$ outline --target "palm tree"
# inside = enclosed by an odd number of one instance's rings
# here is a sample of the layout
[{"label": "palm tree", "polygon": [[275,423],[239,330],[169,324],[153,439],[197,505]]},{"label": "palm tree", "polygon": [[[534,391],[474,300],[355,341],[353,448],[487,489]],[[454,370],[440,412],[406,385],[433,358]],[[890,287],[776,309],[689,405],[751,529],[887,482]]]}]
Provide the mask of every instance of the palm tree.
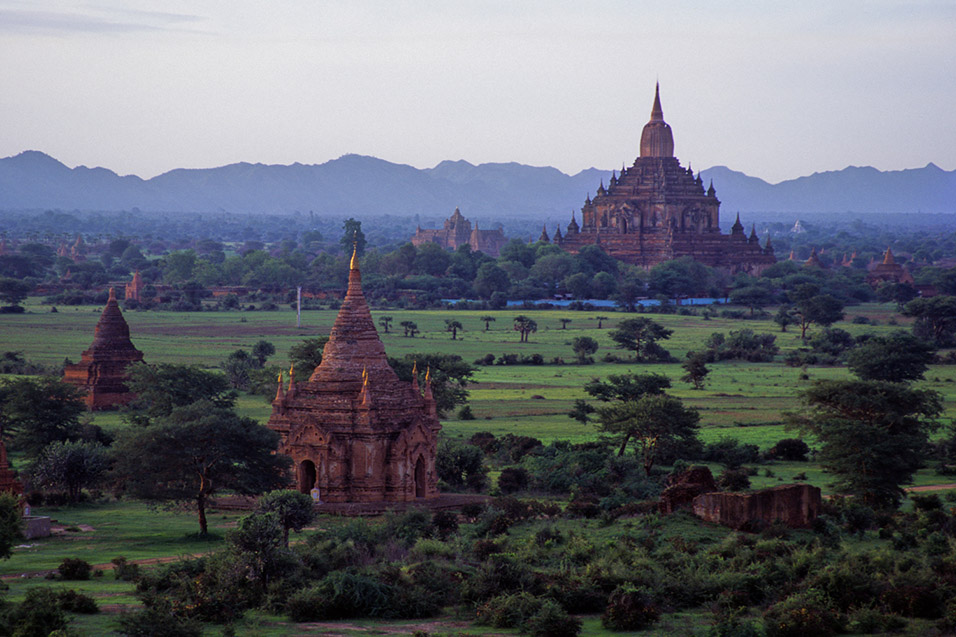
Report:
[{"label": "palm tree", "polygon": [[417,324],[412,321],[407,320],[400,323],[400,324],[404,329],[404,336],[407,337],[411,336],[412,338],[418,331]]},{"label": "palm tree", "polygon": [[483,316],[479,319],[485,323],[485,331],[488,331],[490,328],[490,322],[495,322],[495,317],[491,316]]},{"label": "palm tree", "polygon": [[597,317],[593,317],[598,321],[598,329],[602,329],[603,325],[603,321],[608,320],[608,317],[604,316],[595,316]]},{"label": "palm tree", "polygon": [[535,321],[524,315],[520,315],[514,318],[514,330],[520,332],[520,342],[528,342],[528,335],[537,331],[537,325]]},{"label": "palm tree", "polygon": [[567,324],[572,322],[572,319],[566,318],[562,318],[560,319],[559,319],[562,325],[562,329],[566,329]]},{"label": "palm tree", "polygon": [[459,321],[451,319],[445,319],[446,331],[450,331],[452,334],[452,340],[456,340],[457,331],[464,328]]},{"label": "palm tree", "polygon": [[379,324],[383,326],[385,333],[389,333],[389,326],[393,320],[393,316],[382,316],[379,320]]}]

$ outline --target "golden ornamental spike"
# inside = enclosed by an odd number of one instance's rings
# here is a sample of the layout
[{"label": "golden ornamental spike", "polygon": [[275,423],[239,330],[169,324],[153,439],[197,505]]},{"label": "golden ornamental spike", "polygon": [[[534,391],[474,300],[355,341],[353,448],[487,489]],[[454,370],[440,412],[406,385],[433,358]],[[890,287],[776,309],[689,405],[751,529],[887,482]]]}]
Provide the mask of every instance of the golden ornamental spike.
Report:
[{"label": "golden ornamental spike", "polygon": [[428,366],[426,370],[425,381],[426,384],[430,383],[430,366]]},{"label": "golden ornamental spike", "polygon": [[414,379],[418,380],[417,379],[417,372],[418,374],[417,367],[417,361],[414,361],[413,366],[412,374]]},{"label": "golden ornamental spike", "polygon": [[357,240],[353,244],[353,254],[351,258],[350,265],[351,270],[359,270],[359,265],[357,251]]},{"label": "golden ornamental spike", "polygon": [[283,373],[280,371],[278,375],[278,383],[281,385],[283,381]]}]

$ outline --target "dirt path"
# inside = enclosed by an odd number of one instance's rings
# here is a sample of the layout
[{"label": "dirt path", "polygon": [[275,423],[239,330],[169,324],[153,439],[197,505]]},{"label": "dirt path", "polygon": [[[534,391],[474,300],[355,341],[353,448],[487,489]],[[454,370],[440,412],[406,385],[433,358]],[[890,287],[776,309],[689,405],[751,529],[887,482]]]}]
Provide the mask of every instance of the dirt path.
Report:
[{"label": "dirt path", "polygon": [[905,491],[910,492],[925,492],[947,490],[956,489],[956,483],[949,483],[945,484],[931,485],[905,488]]},{"label": "dirt path", "polygon": [[[133,560],[128,560],[128,564],[149,565],[167,563],[179,560],[183,558],[196,558],[204,555],[207,553],[201,553],[197,554],[192,554]],[[0,580],[14,580],[22,578],[42,578],[49,574],[57,572],[55,568],[50,570],[30,571],[0,576]],[[92,564],[94,570],[111,571],[116,567],[111,563]]]}]

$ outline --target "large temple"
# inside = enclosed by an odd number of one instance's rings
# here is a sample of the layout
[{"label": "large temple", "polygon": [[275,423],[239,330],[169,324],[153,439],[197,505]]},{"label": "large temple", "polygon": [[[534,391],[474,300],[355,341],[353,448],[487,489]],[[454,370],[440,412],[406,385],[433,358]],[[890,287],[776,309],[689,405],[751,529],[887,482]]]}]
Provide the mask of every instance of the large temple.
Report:
[{"label": "large temple", "polygon": [[742,272],[758,274],[776,261],[769,241],[762,247],[754,229],[747,236],[738,216],[729,236],[722,234],[719,227],[719,202],[712,182],[705,191],[700,175],[695,176],[690,168],[684,168],[674,154],[674,142],[671,127],[664,121],[658,86],[655,95],[650,120],[643,128],[640,145],[640,154],[631,167],[613,173],[608,186],[601,183],[593,199],[589,195],[582,209],[582,221],[580,227],[573,215],[565,233],[556,232],[554,241],[568,252],[576,253],[586,245],[598,245],[613,257],[646,269],[664,261],[687,256],[707,265],[733,273]]},{"label": "large temple", "polygon": [[83,351],[80,363],[65,366],[63,380],[78,387],[86,393],[85,400],[89,410],[99,410],[112,408],[129,402],[133,397],[126,385],[126,370],[129,365],[143,360],[143,355],[131,342],[129,328],[118,305],[113,288],[110,289],[107,303],[95,328],[94,339],[89,349]]},{"label": "large temple", "polygon": [[493,258],[498,258],[501,248],[508,242],[501,229],[492,229],[480,230],[476,222],[473,229],[471,222],[462,215],[457,206],[455,211],[444,223],[443,229],[423,229],[419,226],[415,234],[411,239],[411,243],[416,246],[429,242],[433,242],[446,249],[456,249],[460,246],[468,244],[473,251],[480,251]]},{"label": "large temple", "polygon": [[325,346],[321,363],[306,381],[297,382],[292,369],[287,390],[283,385],[281,375],[268,427],[281,435],[279,452],[292,458],[296,473],[296,488],[325,502],[401,502],[438,497],[436,463],[437,433],[441,429],[428,373],[421,388],[416,374],[411,382],[401,381],[390,366],[363,294],[357,256],[352,255],[347,293]]}]

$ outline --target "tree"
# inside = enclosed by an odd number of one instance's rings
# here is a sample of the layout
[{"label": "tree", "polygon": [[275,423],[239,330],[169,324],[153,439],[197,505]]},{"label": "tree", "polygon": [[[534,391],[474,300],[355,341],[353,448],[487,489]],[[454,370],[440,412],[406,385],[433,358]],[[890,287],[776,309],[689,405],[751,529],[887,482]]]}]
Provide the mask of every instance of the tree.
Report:
[{"label": "tree", "polygon": [[152,365],[138,364],[127,367],[127,385],[137,398],[131,402],[130,407],[139,411],[140,415],[148,419],[169,416],[175,408],[186,406],[199,401],[207,401],[217,408],[231,409],[237,396],[225,375],[203,370],[194,366],[164,364]]},{"label": "tree", "polygon": [[12,554],[12,549],[23,537],[22,526],[23,522],[19,500],[13,493],[3,492],[0,496],[0,559],[8,559]]},{"label": "tree", "polygon": [[568,318],[560,318],[559,321],[561,322],[562,326],[562,330],[566,329],[566,325],[572,322],[573,322],[573,320]]},{"label": "tree", "polygon": [[47,445],[54,442],[80,439],[82,432],[80,416],[85,410],[85,403],[78,389],[55,378],[43,377],[36,379],[24,377],[0,380],[0,432],[12,440],[12,447],[32,458],[37,457]]},{"label": "tree", "polygon": [[489,299],[496,293],[506,293],[510,287],[511,283],[508,273],[494,262],[486,262],[479,267],[474,282],[474,288],[479,297],[485,299]]},{"label": "tree", "polygon": [[684,382],[691,383],[696,391],[704,388],[704,380],[710,371],[706,366],[706,355],[696,352],[688,352],[686,359],[682,366],[686,373],[680,378]]},{"label": "tree", "polygon": [[773,303],[773,295],[771,291],[762,286],[756,285],[751,285],[732,290],[728,298],[732,304],[748,306],[752,317],[756,309]]},{"label": "tree", "polygon": [[351,255],[354,249],[359,258],[364,255],[366,246],[366,239],[361,227],[361,222],[351,217],[343,222],[343,228],[344,232],[340,240],[340,244],[345,254]]},{"label": "tree", "polygon": [[472,380],[476,368],[466,362],[458,354],[413,353],[404,355],[401,359],[391,358],[387,360],[401,381],[411,382],[413,378],[413,370],[417,369],[419,386],[423,386],[425,374],[428,373],[438,414],[441,417],[452,410],[458,405],[464,404],[468,398],[467,386]]},{"label": "tree", "polygon": [[788,305],[781,305],[772,320],[780,326],[780,332],[787,332],[787,326],[793,324],[796,320],[793,314],[792,308]]},{"label": "tree", "polygon": [[528,342],[530,334],[537,332],[537,323],[532,319],[524,315],[515,316],[513,323],[515,331],[519,331],[520,337],[518,342]]},{"label": "tree", "polygon": [[309,495],[292,490],[274,490],[263,495],[258,499],[256,512],[261,513],[276,513],[283,530],[283,540],[284,546],[289,547],[289,530],[299,531],[312,522],[315,517],[312,500]]},{"label": "tree", "polygon": [[790,294],[791,300],[794,304],[793,312],[801,328],[801,339],[806,340],[806,332],[810,325],[815,324],[826,327],[842,319],[844,315],[843,310],[843,303],[831,295],[825,294],[818,294],[818,287],[814,284],[799,284]]},{"label": "tree", "polygon": [[495,317],[485,315],[487,316],[483,316],[478,319],[485,323],[485,331],[488,331],[490,328],[490,323],[496,321]]},{"label": "tree", "polygon": [[389,333],[389,327],[393,320],[393,316],[381,316],[379,319],[379,323],[383,328],[385,334]]},{"label": "tree", "polygon": [[597,316],[593,318],[598,321],[598,329],[603,329],[603,321],[609,320],[608,319],[608,317],[604,316]]},{"label": "tree", "polygon": [[250,381],[250,372],[257,367],[257,362],[246,350],[240,349],[231,353],[221,365],[229,382],[230,386],[234,389],[247,389]]},{"label": "tree", "polygon": [[22,281],[13,278],[5,277],[0,277],[0,300],[2,300],[11,306],[18,306],[29,294],[33,289],[31,285]]},{"label": "tree", "polygon": [[807,406],[802,413],[788,415],[789,425],[814,436],[820,445],[817,457],[826,470],[838,478],[835,485],[839,492],[859,497],[869,506],[894,507],[898,505],[904,493],[900,485],[909,482],[924,460],[929,433],[938,427],[936,420],[942,409],[941,395],[933,391],[913,389],[903,384],[871,380],[819,380],[802,392],[801,397]]},{"label": "tree", "polygon": [[645,470],[648,476],[657,459],[667,446],[691,443],[697,440],[699,414],[695,409],[684,407],[680,399],[664,394],[648,394],[635,401],[620,402],[595,409],[600,431],[619,439],[619,456],[623,455],[628,445],[633,444]]},{"label": "tree", "polygon": [[403,321],[399,324],[404,328],[404,336],[413,338],[419,331],[416,323],[412,321],[406,320],[408,321]]},{"label": "tree", "polygon": [[328,337],[319,337],[312,339],[307,339],[296,345],[290,347],[290,362],[294,368],[298,368],[300,372],[310,376],[313,370],[321,364],[324,348],[329,339]]},{"label": "tree", "polygon": [[209,532],[205,512],[209,498],[222,489],[248,495],[255,495],[286,484],[289,458],[275,454],[279,441],[279,435],[251,419],[242,417],[206,399],[186,406],[175,408],[171,413],[149,427],[126,429],[113,446],[116,477],[132,495],[148,500],[174,502],[192,502],[197,510],[201,535]]},{"label": "tree", "polygon": [[452,340],[456,340],[457,331],[463,329],[462,324],[458,320],[450,319],[445,319],[446,331],[451,332],[452,334]]},{"label": "tree", "polygon": [[440,479],[454,489],[467,488],[474,491],[481,491],[487,485],[486,470],[483,464],[484,454],[477,446],[463,443],[443,437],[439,440],[436,456],[436,473]]},{"label": "tree", "polygon": [[665,362],[671,359],[670,353],[657,344],[658,340],[668,339],[673,331],[649,319],[641,317],[624,320],[618,323],[617,329],[610,332],[610,338],[615,341],[620,349],[634,350],[636,360],[642,362]]},{"label": "tree", "polygon": [[577,337],[572,340],[572,349],[577,357],[580,364],[586,364],[593,363],[593,359],[589,358],[598,351],[599,345],[595,339],[585,336],[581,337]]},{"label": "tree", "polygon": [[936,296],[929,298],[920,298],[912,300],[905,305],[902,314],[916,318],[913,328],[914,335],[933,339],[937,345],[943,346],[952,341],[953,335],[956,330],[956,296]]},{"label": "tree", "polygon": [[275,346],[270,342],[263,340],[259,340],[253,347],[251,352],[253,357],[256,359],[258,368],[263,368],[267,362],[268,358],[276,353]]},{"label": "tree", "polygon": [[877,297],[882,301],[887,302],[891,301],[897,303],[897,311],[903,311],[905,304],[919,296],[919,291],[913,286],[907,283],[883,282],[877,289]]},{"label": "tree", "polygon": [[110,466],[106,449],[100,443],[85,441],[56,441],[44,448],[31,472],[35,482],[44,487],[65,492],[71,503],[76,503],[79,499],[82,489],[94,486],[104,475]]},{"label": "tree", "polygon": [[920,340],[905,332],[899,331],[887,336],[872,336],[847,353],[847,364],[850,371],[863,380],[880,380],[894,382],[907,382],[922,379],[930,364],[934,360],[936,349],[932,344]]}]

